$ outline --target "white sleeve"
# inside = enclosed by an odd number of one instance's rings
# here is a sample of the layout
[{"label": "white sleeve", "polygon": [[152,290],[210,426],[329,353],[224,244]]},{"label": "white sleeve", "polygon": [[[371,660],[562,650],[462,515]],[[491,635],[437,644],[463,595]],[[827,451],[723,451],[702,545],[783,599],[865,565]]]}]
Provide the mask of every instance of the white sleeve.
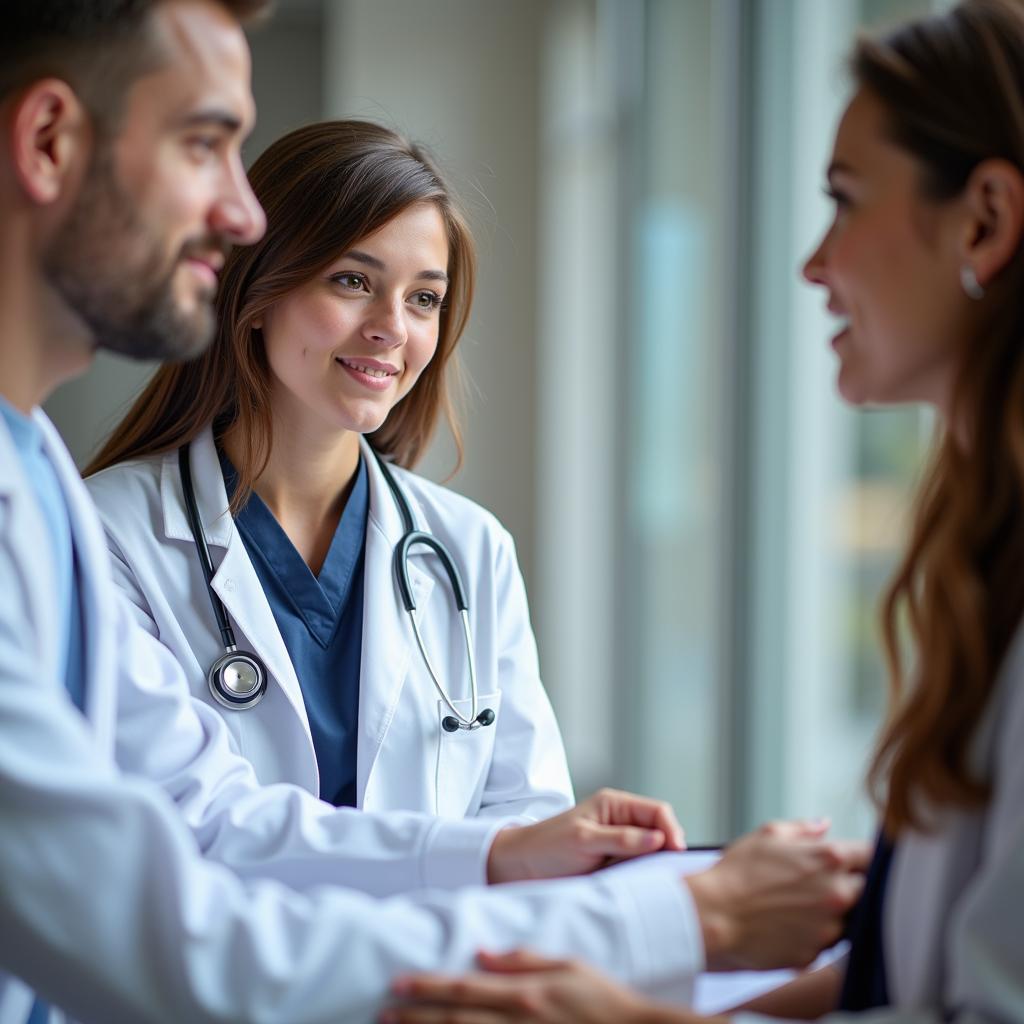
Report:
[{"label": "white sleeve", "polygon": [[552,706],[541,681],[536,644],[530,621],[527,597],[512,538],[500,527],[500,541],[495,550],[493,579],[486,582],[493,590],[492,610],[495,620],[488,625],[496,632],[498,651],[498,679],[501,692],[501,708],[495,726],[497,733],[478,817],[516,816],[522,822],[536,821],[565,811],[575,803],[565,749]]},{"label": "white sleeve", "polygon": [[288,785],[260,786],[248,761],[232,752],[224,722],[216,712],[192,697],[179,665],[167,649],[138,625],[127,600],[119,591],[115,594],[118,616],[119,673],[116,758],[123,771],[155,781],[171,797],[206,857],[222,862],[243,877],[270,877],[299,889],[324,884],[342,884],[380,897],[427,886],[445,888],[485,883],[487,857],[494,835],[508,820],[446,820],[415,812],[372,813],[350,808],[334,808],[297,787]]},{"label": "white sleeve", "polygon": [[[381,1009],[389,981],[399,971],[468,969],[478,948],[504,949],[527,943],[550,955],[578,955],[640,989],[663,995],[665,985],[684,983],[701,957],[691,943],[692,911],[680,882],[674,875],[579,879],[379,899],[333,886],[303,895],[268,881],[245,883],[224,867],[203,860],[172,803],[158,787],[123,773],[97,749],[88,727],[56,681],[37,676],[34,634],[6,551],[0,550],[0,573],[9,591],[0,600],[0,945],[0,967],[79,1019],[174,1024],[245,1020],[271,1024],[368,1021]],[[202,732],[188,703],[176,709],[192,734]]]}]

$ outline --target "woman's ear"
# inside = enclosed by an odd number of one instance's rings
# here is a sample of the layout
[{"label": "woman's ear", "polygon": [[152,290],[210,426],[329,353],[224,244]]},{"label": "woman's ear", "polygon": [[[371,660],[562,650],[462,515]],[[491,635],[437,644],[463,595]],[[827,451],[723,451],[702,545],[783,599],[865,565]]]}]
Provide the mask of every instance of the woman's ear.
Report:
[{"label": "woman's ear", "polygon": [[10,124],[12,161],[16,177],[26,196],[37,205],[48,205],[55,202],[77,183],[88,162],[91,144],[90,118],[82,103],[68,84],[60,79],[48,78],[33,83],[17,101]]},{"label": "woman's ear", "polygon": [[1006,160],[993,158],[980,162],[969,177],[964,192],[969,218],[968,228],[965,233],[962,257],[963,264],[971,267],[981,287],[986,288],[1011,260],[1019,248],[1024,232],[1024,176],[1015,165]]}]

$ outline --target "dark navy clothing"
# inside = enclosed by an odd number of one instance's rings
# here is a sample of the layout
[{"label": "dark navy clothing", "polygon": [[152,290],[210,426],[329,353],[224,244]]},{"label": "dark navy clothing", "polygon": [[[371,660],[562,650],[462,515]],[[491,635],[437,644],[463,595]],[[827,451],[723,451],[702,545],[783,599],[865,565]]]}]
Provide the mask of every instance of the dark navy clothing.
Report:
[{"label": "dark navy clothing", "polygon": [[839,1005],[839,1010],[862,1010],[889,1006],[889,1001],[884,956],[883,929],[883,910],[888,878],[895,845],[880,832],[860,900],[850,913],[845,936],[851,944]]},{"label": "dark navy clothing", "polygon": [[[339,807],[356,805],[356,750],[361,664],[365,540],[369,506],[368,474],[361,458],[355,481],[319,576],[314,576],[265,503],[254,493],[236,518],[236,524],[276,620],[302,690],[318,764],[321,798]],[[221,463],[229,496],[233,493],[238,475],[222,452]]]}]

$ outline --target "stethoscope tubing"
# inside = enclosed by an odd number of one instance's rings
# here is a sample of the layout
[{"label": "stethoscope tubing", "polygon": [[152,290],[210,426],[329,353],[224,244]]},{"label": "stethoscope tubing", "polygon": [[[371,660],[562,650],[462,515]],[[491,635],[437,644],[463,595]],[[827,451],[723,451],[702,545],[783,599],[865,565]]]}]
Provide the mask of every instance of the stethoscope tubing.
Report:
[{"label": "stethoscope tubing", "polygon": [[[178,449],[179,470],[186,513],[198,553],[214,615],[218,625],[224,650],[208,669],[207,682],[211,695],[221,705],[232,710],[245,710],[260,702],[267,689],[268,673],[263,661],[255,653],[239,649],[224,605],[212,586],[215,572],[204,530],[199,515],[191,471],[190,444],[186,443]],[[252,681],[244,690],[230,685],[229,678],[237,680],[243,677]],[[239,666],[245,671],[239,674]]]},{"label": "stethoscope tubing", "polygon": [[[442,723],[446,731],[473,730],[492,723],[494,719],[493,712],[480,713],[478,709],[479,697],[472,637],[469,621],[469,604],[464,584],[456,562],[446,545],[438,538],[428,533],[416,530],[412,511],[388,464],[374,448],[373,453],[399,510],[405,532],[396,545],[393,559],[396,578],[403,605],[409,617],[420,652],[438,694],[457,724],[453,728],[449,717]],[[430,548],[437,556],[449,580],[455,605],[461,622],[470,677],[471,712],[468,717],[458,710],[438,677],[423,640],[416,617],[417,607],[409,576],[409,551],[416,545],[422,545]]]},{"label": "stethoscope tubing", "polygon": [[[441,720],[444,731],[473,730],[493,723],[496,717],[491,709],[479,710],[479,698],[467,593],[455,559],[442,541],[431,534],[416,529],[412,509],[386,461],[375,449],[371,448],[401,516],[404,532],[394,550],[393,564],[402,603],[409,617],[420,652],[436,691],[451,715]],[[459,711],[439,678],[425,645],[416,616],[417,607],[409,575],[409,551],[416,545],[426,546],[436,554],[449,580],[455,605],[461,622],[470,677],[471,713],[468,717]],[[212,695],[222,705],[237,710],[249,708],[258,703],[266,689],[267,673],[262,661],[253,653],[239,650],[225,607],[212,586],[215,572],[206,537],[199,515],[191,472],[190,444],[186,443],[178,449],[179,474],[182,482],[185,510],[196,547],[224,651],[211,668],[208,679]],[[258,692],[239,697],[224,683],[224,671],[236,662],[247,662],[260,673],[261,685]]]},{"label": "stethoscope tubing", "polygon": [[215,572],[206,537],[199,515],[191,471],[190,454],[190,444],[187,443],[178,448],[179,474],[182,482],[185,509],[202,568],[215,618],[220,632],[222,643],[227,653],[237,649],[235,637],[224,606],[214,590],[213,583]]}]

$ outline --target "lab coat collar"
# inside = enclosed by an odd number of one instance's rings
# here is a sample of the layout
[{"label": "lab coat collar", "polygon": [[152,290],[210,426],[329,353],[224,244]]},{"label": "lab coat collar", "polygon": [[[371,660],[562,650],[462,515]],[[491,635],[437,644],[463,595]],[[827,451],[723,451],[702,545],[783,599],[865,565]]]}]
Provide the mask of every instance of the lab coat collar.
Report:
[{"label": "lab coat collar", "polygon": [[[228,511],[229,502],[211,428],[207,427],[191,443],[190,454],[193,482],[197,506],[208,544],[229,548],[235,526]],[[164,519],[164,532],[168,539],[194,543],[185,510],[184,499],[179,471],[178,449],[174,449],[164,455],[161,472],[161,501]]]},{"label": "lab coat collar", "polygon": [[[211,428],[207,428],[192,441],[191,460],[197,506],[209,545],[230,547],[235,525],[227,511],[229,502]],[[361,453],[367,466],[370,490],[370,520],[392,544],[397,544],[405,531],[400,513],[370,445],[362,435],[359,439]],[[163,509],[165,535],[170,539],[189,542],[193,540],[186,515],[179,474],[178,453],[176,449],[164,455],[161,477],[161,501]],[[410,505],[417,528],[425,526],[423,510],[407,486],[402,490]],[[411,557],[424,553],[424,549],[413,548]]]},{"label": "lab coat collar", "polygon": [[[383,535],[393,544],[397,544],[405,532],[405,527],[400,512],[370,444],[362,435],[359,440],[361,453],[367,467],[370,487],[370,518]],[[424,528],[423,511],[408,486],[403,486],[401,479],[399,483],[410,506],[417,529]],[[392,469],[394,473],[400,474],[401,470]],[[411,554],[417,552],[415,547]]]}]

